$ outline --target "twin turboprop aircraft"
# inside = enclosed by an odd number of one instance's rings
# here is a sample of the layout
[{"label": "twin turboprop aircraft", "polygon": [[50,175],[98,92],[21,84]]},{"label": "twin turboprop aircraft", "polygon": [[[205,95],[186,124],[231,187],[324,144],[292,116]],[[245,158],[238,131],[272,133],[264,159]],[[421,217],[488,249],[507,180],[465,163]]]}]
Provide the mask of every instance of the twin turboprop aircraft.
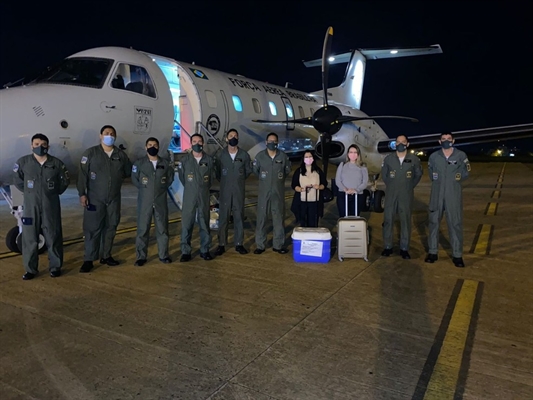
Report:
[{"label": "twin turboprop aircraft", "polygon": [[[212,154],[224,144],[224,133],[231,128],[239,130],[239,146],[249,152],[252,158],[264,148],[267,132],[276,132],[280,138],[280,149],[293,154],[313,149],[322,158],[326,170],[328,162],[337,164],[345,159],[348,146],[354,142],[360,147],[370,175],[372,190],[365,193],[376,212],[383,212],[384,192],[375,188],[384,155],[394,150],[394,140],[389,138],[374,120],[380,118],[411,118],[388,116],[370,117],[360,110],[366,62],[377,59],[442,53],[439,45],[422,48],[357,50],[333,57],[330,52],[333,30],[328,28],[321,59],[305,63],[309,67],[322,65],[323,89],[319,92],[307,93],[174,60],[170,58],[132,49],[113,47],[94,48],[74,54],[30,79],[24,79],[20,85],[5,85],[0,94],[0,191],[9,204],[18,223],[6,236],[6,244],[11,251],[19,251],[20,236],[22,229],[22,195],[15,189],[6,189],[11,184],[13,166],[19,157],[29,153],[31,136],[39,131],[50,138],[50,153],[63,161],[75,179],[82,153],[86,148],[99,144],[99,128],[108,123],[117,129],[116,145],[125,150],[132,161],[145,155],[145,141],[150,135],[158,138],[162,148],[168,148],[170,158],[190,149],[190,137],[194,132],[203,135],[206,153]],[[533,124],[482,131],[460,132],[470,139],[467,143],[531,136]],[[343,84],[335,88],[326,88],[329,63],[348,63]],[[436,146],[438,133],[419,138],[410,138],[411,148]],[[175,203],[180,207],[180,181],[169,191]],[[455,133],[459,143],[462,138]],[[45,248],[44,239],[40,247]]]}]

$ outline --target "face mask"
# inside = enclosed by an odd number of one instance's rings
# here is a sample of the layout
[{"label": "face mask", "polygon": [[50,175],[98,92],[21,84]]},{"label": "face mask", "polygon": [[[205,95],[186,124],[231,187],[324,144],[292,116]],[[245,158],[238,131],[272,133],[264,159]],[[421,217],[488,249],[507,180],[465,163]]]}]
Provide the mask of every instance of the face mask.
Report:
[{"label": "face mask", "polygon": [[348,156],[350,161],[355,161],[357,158],[357,153],[350,153]]},{"label": "face mask", "polygon": [[312,164],[314,160],[313,158],[304,158],[304,163],[307,165],[312,165]]},{"label": "face mask", "polygon": [[451,148],[453,144],[452,142],[448,140],[445,140],[441,142],[441,146],[443,149],[447,149]]},{"label": "face mask", "polygon": [[198,153],[202,152],[203,149],[203,145],[199,144],[196,144],[192,145],[192,150],[196,152],[197,153]]},{"label": "face mask", "polygon": [[406,149],[406,145],[405,145],[401,143],[396,146],[396,150],[401,153],[405,151]]},{"label": "face mask", "polygon": [[47,154],[48,152],[48,148],[46,147],[40,146],[36,148],[33,148],[33,153],[37,155],[38,156],[43,156]]},{"label": "face mask", "polygon": [[147,149],[147,153],[151,156],[156,156],[158,153],[159,149],[154,147],[151,147]]},{"label": "face mask", "polygon": [[271,142],[267,143],[267,148],[272,151],[276,150],[278,145],[277,143],[269,143]]},{"label": "face mask", "polygon": [[238,142],[238,138],[234,137],[230,139],[229,138],[229,142],[228,140],[229,145],[235,147],[233,146],[237,146]]},{"label": "face mask", "polygon": [[103,144],[107,146],[113,146],[115,141],[115,137],[106,135],[107,136],[103,136]]}]

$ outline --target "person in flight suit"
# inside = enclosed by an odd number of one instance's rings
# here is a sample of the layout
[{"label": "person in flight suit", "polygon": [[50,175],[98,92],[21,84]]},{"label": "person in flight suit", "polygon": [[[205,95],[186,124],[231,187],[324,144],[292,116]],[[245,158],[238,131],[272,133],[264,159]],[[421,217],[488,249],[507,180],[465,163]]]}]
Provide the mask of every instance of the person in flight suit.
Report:
[{"label": "person in flight suit", "polygon": [[439,142],[442,149],[431,154],[428,161],[428,169],[429,177],[432,183],[430,195],[429,210],[429,229],[428,244],[429,250],[425,262],[432,263],[438,260],[438,245],[439,227],[444,211],[446,214],[446,218],[452,249],[452,261],[456,267],[465,267],[462,257],[463,247],[463,228],[462,182],[468,178],[471,169],[469,160],[464,152],[453,147],[454,141],[452,133],[442,133]]},{"label": "person in flight suit", "polygon": [[38,250],[39,236],[41,228],[48,248],[49,268],[51,277],[60,277],[63,263],[63,242],[61,218],[60,195],[65,192],[70,182],[69,174],[62,161],[48,154],[49,140],[44,134],[38,133],[31,138],[32,154],[19,158],[14,167],[14,185],[24,194],[22,226],[22,254],[24,268],[26,272],[23,276],[23,280],[32,280],[38,273]]},{"label": "person in flight suit", "polygon": [[81,206],[84,207],[83,228],[85,241],[84,261],[79,272],[86,273],[93,269],[93,261],[101,256],[100,263],[114,266],[120,264],[110,255],[121,214],[121,189],[124,179],[130,177],[132,165],[126,153],[114,145],[116,138],[116,131],[113,126],[105,125],[100,130],[100,144],[89,148],[83,153],[80,163],[80,170],[78,178],[77,187]]},{"label": "person in flight suit", "polygon": [[285,207],[285,180],[291,171],[291,164],[287,155],[282,151],[278,149],[278,136],[274,133],[269,133],[266,140],[267,149],[258,153],[253,163],[253,171],[259,178],[256,236],[256,248],[253,254],[260,254],[264,252],[267,238],[266,229],[266,223],[267,219],[271,214],[274,229],[273,238],[273,250],[281,254],[286,254],[288,251],[284,245],[285,241],[285,229],[284,225]]},{"label": "person in flight suit", "polygon": [[209,221],[210,221],[210,190],[214,168],[214,163],[212,158],[203,151],[203,136],[194,133],[191,137],[192,152],[186,154],[178,163],[178,172],[180,180],[184,187],[182,213],[181,250],[183,252],[179,262],[186,262],[191,260],[191,240],[194,223],[197,217],[198,220],[200,235],[200,257],[206,260],[212,260],[212,256],[209,252],[211,241]]},{"label": "person in flight suit", "polygon": [[396,139],[396,152],[390,154],[385,157],[381,170],[381,175],[387,189],[387,193],[385,197],[383,233],[384,249],[381,255],[389,257],[392,253],[393,241],[393,226],[395,213],[399,213],[401,230],[400,239],[400,254],[403,259],[410,259],[409,248],[411,233],[411,218],[412,204],[414,197],[414,189],[420,181],[423,173],[419,157],[407,152],[409,145],[407,136],[403,135],[399,135]]},{"label": "person in flight suit", "polygon": [[142,266],[146,263],[149,234],[152,217],[154,217],[159,260],[164,263],[170,263],[169,251],[167,190],[174,180],[174,171],[169,160],[159,157],[159,142],[157,138],[151,137],[146,140],[147,156],[137,159],[132,168],[132,182],[138,189],[136,252],[137,258],[135,266]]},{"label": "person in flight suit", "polygon": [[222,255],[225,251],[225,246],[227,242],[228,230],[228,224],[231,212],[233,216],[235,250],[241,254],[246,254],[249,252],[243,247],[244,235],[244,211],[245,189],[245,181],[252,172],[250,155],[238,147],[238,132],[234,129],[230,129],[226,135],[227,147],[218,150],[215,156],[215,167],[216,177],[220,182],[219,213],[218,246],[214,255]]}]

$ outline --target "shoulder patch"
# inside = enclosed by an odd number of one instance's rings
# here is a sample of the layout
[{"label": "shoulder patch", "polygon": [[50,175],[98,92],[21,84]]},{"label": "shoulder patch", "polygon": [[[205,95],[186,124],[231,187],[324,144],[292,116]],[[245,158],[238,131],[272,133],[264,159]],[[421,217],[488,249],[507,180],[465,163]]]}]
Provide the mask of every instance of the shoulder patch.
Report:
[{"label": "shoulder patch", "polygon": [[15,163],[13,169],[14,172],[18,172],[19,168],[19,164],[17,163]]},{"label": "shoulder patch", "polygon": [[81,164],[86,164],[88,160],[88,157],[84,156],[83,156],[81,160]]}]

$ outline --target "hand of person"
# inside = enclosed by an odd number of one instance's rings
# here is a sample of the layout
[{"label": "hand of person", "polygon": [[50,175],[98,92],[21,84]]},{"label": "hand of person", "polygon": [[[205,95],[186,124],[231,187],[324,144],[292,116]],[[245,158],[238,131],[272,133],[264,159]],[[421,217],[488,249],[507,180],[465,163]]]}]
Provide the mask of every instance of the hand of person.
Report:
[{"label": "hand of person", "polygon": [[320,187],[320,185],[319,184],[315,184],[314,186],[313,184],[313,188],[318,190]]},{"label": "hand of person", "polygon": [[88,198],[86,195],[82,195],[84,196],[80,196],[79,201],[80,199],[80,205],[83,207],[87,207],[89,203]]}]

